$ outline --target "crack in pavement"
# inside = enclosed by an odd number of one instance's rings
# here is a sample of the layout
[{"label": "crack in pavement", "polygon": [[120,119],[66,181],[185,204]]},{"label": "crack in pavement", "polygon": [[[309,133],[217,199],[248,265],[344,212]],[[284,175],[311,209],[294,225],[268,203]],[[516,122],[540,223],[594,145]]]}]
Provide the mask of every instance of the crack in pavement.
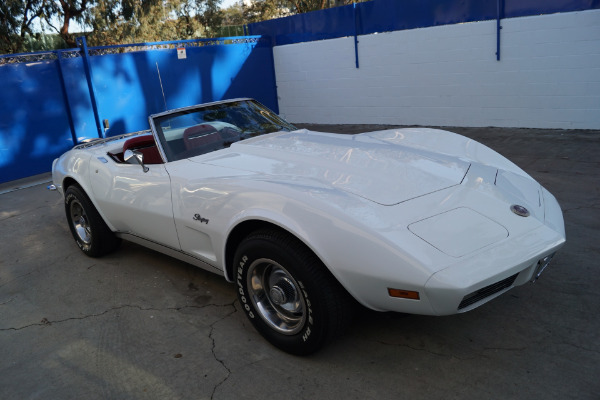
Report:
[{"label": "crack in pavement", "polygon": [[10,299],[4,302],[0,303],[0,306],[3,305],[7,304],[13,301],[14,299],[14,297],[11,297]]},{"label": "crack in pavement", "polygon": [[489,351],[522,351],[527,349],[529,347],[516,347],[512,348],[508,347],[504,348],[505,347],[485,347],[479,352],[481,353]]},{"label": "crack in pavement", "polygon": [[220,359],[215,352],[216,347],[216,343],[213,334],[216,324],[224,320],[237,312],[235,305],[236,299],[230,304],[227,305],[232,307],[234,311],[232,311],[218,320],[210,324],[210,328],[209,337],[212,342],[212,346],[211,351],[214,359],[223,366],[227,372],[225,377],[219,382],[215,385],[211,394],[210,399],[214,399],[214,396],[218,388],[228,380],[231,375],[231,369],[225,364],[224,360]]},{"label": "crack in pavement", "polygon": [[[78,317],[71,317],[59,320],[48,320],[47,318],[43,318],[39,323],[34,323],[18,327],[0,328],[0,332],[9,331],[18,331],[33,327],[43,326],[78,320],[82,320],[99,317],[111,312],[128,308],[137,309],[141,311],[179,311],[190,308],[201,309],[209,307],[229,307],[234,304],[227,304],[223,305],[215,304],[207,304],[205,305],[188,305],[180,307],[152,308],[146,308],[135,305],[124,305],[112,307],[100,313],[90,314]],[[236,311],[231,312],[214,323],[222,320]],[[211,329],[213,324],[210,324]]]},{"label": "crack in pavement", "polygon": [[87,319],[100,317],[109,313],[125,309],[136,309],[142,311],[150,311],[154,312],[167,311],[174,311],[178,312],[187,309],[202,309],[210,307],[214,307],[221,308],[230,307],[231,311],[228,312],[220,318],[208,325],[210,329],[208,336],[212,343],[211,352],[215,361],[222,365],[226,372],[226,376],[216,384],[213,388],[210,398],[213,399],[218,389],[228,380],[231,375],[232,371],[226,364],[224,360],[219,357],[216,352],[217,346],[214,334],[217,324],[237,313],[235,305],[237,299],[227,304],[186,305],[178,307],[155,308],[151,307],[144,307],[137,305],[123,305],[112,307],[101,312],[75,317],[71,317],[58,320],[49,320],[45,317],[38,323],[34,323],[18,327],[0,328],[0,332],[15,331],[19,331],[33,327],[37,327],[63,323],[71,321],[78,321]]},{"label": "crack in pavement", "polygon": [[100,313],[86,315],[79,317],[71,317],[60,320],[51,321],[46,318],[44,318],[38,323],[29,324],[21,327],[0,328],[0,332],[7,331],[18,331],[26,329],[32,327],[40,326],[51,325],[55,323],[57,324],[70,321],[77,320],[83,320],[89,318],[93,318],[101,316],[113,311],[126,308],[139,308],[140,310],[144,310],[140,307],[127,305],[122,305],[124,306],[113,307],[104,311]]},{"label": "crack in pavement", "polygon": [[592,353],[596,353],[600,354],[600,350],[598,349],[594,349],[587,347],[575,344],[576,343],[571,343],[564,341],[560,342],[557,343],[566,346],[570,346],[580,350],[586,351]]}]

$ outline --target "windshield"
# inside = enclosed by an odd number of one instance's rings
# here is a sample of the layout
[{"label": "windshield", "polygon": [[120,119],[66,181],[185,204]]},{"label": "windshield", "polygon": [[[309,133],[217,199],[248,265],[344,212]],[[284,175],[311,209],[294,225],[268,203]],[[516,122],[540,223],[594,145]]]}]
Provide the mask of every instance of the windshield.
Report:
[{"label": "windshield", "polygon": [[168,161],[173,161],[196,156],[217,150],[229,147],[232,143],[252,137],[279,131],[291,131],[297,129],[261,104],[253,100],[241,100],[205,106],[200,106],[153,117],[153,122],[157,135]]}]

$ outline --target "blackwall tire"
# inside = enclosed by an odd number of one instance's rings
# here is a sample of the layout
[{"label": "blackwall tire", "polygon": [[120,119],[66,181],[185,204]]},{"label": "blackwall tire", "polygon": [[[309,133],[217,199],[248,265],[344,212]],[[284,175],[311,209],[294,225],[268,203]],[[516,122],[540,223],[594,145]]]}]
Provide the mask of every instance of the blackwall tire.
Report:
[{"label": "blackwall tire", "polygon": [[68,188],[65,192],[65,211],[70,230],[79,248],[87,255],[91,257],[99,257],[109,253],[117,249],[120,243],[120,239],[115,236],[113,232],[109,229],[89,198],[80,187],[73,185]]},{"label": "blackwall tire", "polygon": [[264,230],[253,233],[242,241],[236,252],[234,263],[238,298],[245,313],[257,331],[273,345],[286,352],[297,355],[308,355],[320,349],[324,344],[341,335],[349,323],[353,312],[354,302],[343,288],[314,254],[293,236],[277,230]]}]

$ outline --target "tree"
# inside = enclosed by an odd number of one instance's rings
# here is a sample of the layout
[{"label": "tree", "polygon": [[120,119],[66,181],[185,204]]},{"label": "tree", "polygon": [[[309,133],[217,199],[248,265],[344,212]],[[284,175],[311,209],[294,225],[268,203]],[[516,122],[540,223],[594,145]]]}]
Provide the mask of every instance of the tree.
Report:
[{"label": "tree", "polygon": [[[40,26],[51,27],[65,43],[58,43],[58,47],[77,47],[74,34],[68,32],[75,21],[87,31],[86,36],[90,45],[109,45],[170,40],[193,39],[200,37],[226,36],[243,34],[242,25],[254,22],[341,5],[351,4],[354,0],[256,0],[237,3],[225,10],[220,10],[219,6],[222,0],[0,0],[0,53],[15,53],[43,49],[56,44],[56,37],[40,32]],[[229,29],[222,29],[223,23]]]},{"label": "tree", "polygon": [[328,0],[291,0],[297,13],[303,13],[322,9],[326,8],[327,4],[328,4]]},{"label": "tree", "polygon": [[104,45],[171,40],[192,39],[200,37],[212,36],[218,29],[221,23],[221,14],[219,8],[220,0],[96,0],[96,6],[85,14],[85,25],[90,27],[91,31],[87,36],[90,45]]},{"label": "tree", "polygon": [[91,28],[87,36],[89,45],[113,45],[125,43],[165,40],[170,38],[159,39],[173,29],[168,20],[169,8],[160,0],[96,0],[95,6],[85,12],[83,20],[84,26]]},{"label": "tree", "polygon": [[308,12],[328,8],[352,4],[356,2],[369,1],[367,0],[253,0],[249,5],[243,4],[242,6],[245,23],[252,23],[270,19],[279,18],[290,15]]},{"label": "tree", "polygon": [[[49,12],[46,16],[46,23],[54,29],[55,29],[62,39],[64,40],[68,47],[77,47],[75,39],[69,32],[69,28],[72,20],[76,20],[79,22],[83,22],[83,15],[87,10],[89,6],[93,6],[93,4],[87,0],[48,0],[49,2],[47,8]],[[61,24],[59,28],[53,26],[53,16],[61,20]]]},{"label": "tree", "polygon": [[196,5],[198,13],[197,17],[200,23],[205,27],[207,36],[214,37],[216,33],[221,25],[222,21],[222,15],[219,5],[220,7],[221,0],[195,0]]},{"label": "tree", "polygon": [[3,0],[0,4],[0,51],[3,53],[16,53],[23,52],[26,38],[34,35],[32,28],[32,23],[43,16],[45,11],[45,0]]},{"label": "tree", "polygon": [[61,37],[67,47],[77,47],[74,34],[68,32],[75,21],[84,28],[90,45],[110,45],[126,43],[189,39],[216,36],[219,32],[223,15],[219,7],[221,0],[0,0],[0,53],[18,53],[54,43],[40,31],[40,26],[49,27]]},{"label": "tree", "polygon": [[291,1],[287,0],[258,0],[251,2],[250,6],[244,5],[242,6],[243,10],[243,15],[246,23],[250,23],[277,18],[285,17],[294,13],[294,7]]},{"label": "tree", "polygon": [[293,5],[296,13],[303,13],[323,9],[342,6],[369,0],[290,0]]},{"label": "tree", "polygon": [[222,26],[234,26],[241,25],[245,24],[245,21],[243,11],[243,7],[241,3],[235,3],[228,8],[221,10],[222,16]]}]

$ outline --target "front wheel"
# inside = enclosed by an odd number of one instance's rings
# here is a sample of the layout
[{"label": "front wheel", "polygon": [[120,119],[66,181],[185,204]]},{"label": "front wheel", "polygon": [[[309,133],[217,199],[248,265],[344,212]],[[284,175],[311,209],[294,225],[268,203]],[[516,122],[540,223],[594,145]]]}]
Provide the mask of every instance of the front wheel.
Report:
[{"label": "front wheel", "polygon": [[74,185],[68,188],[65,192],[65,210],[68,223],[72,234],[79,248],[87,255],[91,257],[99,257],[115,250],[119,246],[120,241],[108,227],[96,209],[91,201],[82,189]]},{"label": "front wheel", "polygon": [[351,318],[353,303],[347,293],[315,255],[294,237],[286,233],[274,230],[266,230],[253,233],[243,240],[238,249],[234,258],[238,291],[238,298],[247,316],[254,326],[271,344],[291,354],[306,355],[316,351],[329,341],[342,334]]}]

